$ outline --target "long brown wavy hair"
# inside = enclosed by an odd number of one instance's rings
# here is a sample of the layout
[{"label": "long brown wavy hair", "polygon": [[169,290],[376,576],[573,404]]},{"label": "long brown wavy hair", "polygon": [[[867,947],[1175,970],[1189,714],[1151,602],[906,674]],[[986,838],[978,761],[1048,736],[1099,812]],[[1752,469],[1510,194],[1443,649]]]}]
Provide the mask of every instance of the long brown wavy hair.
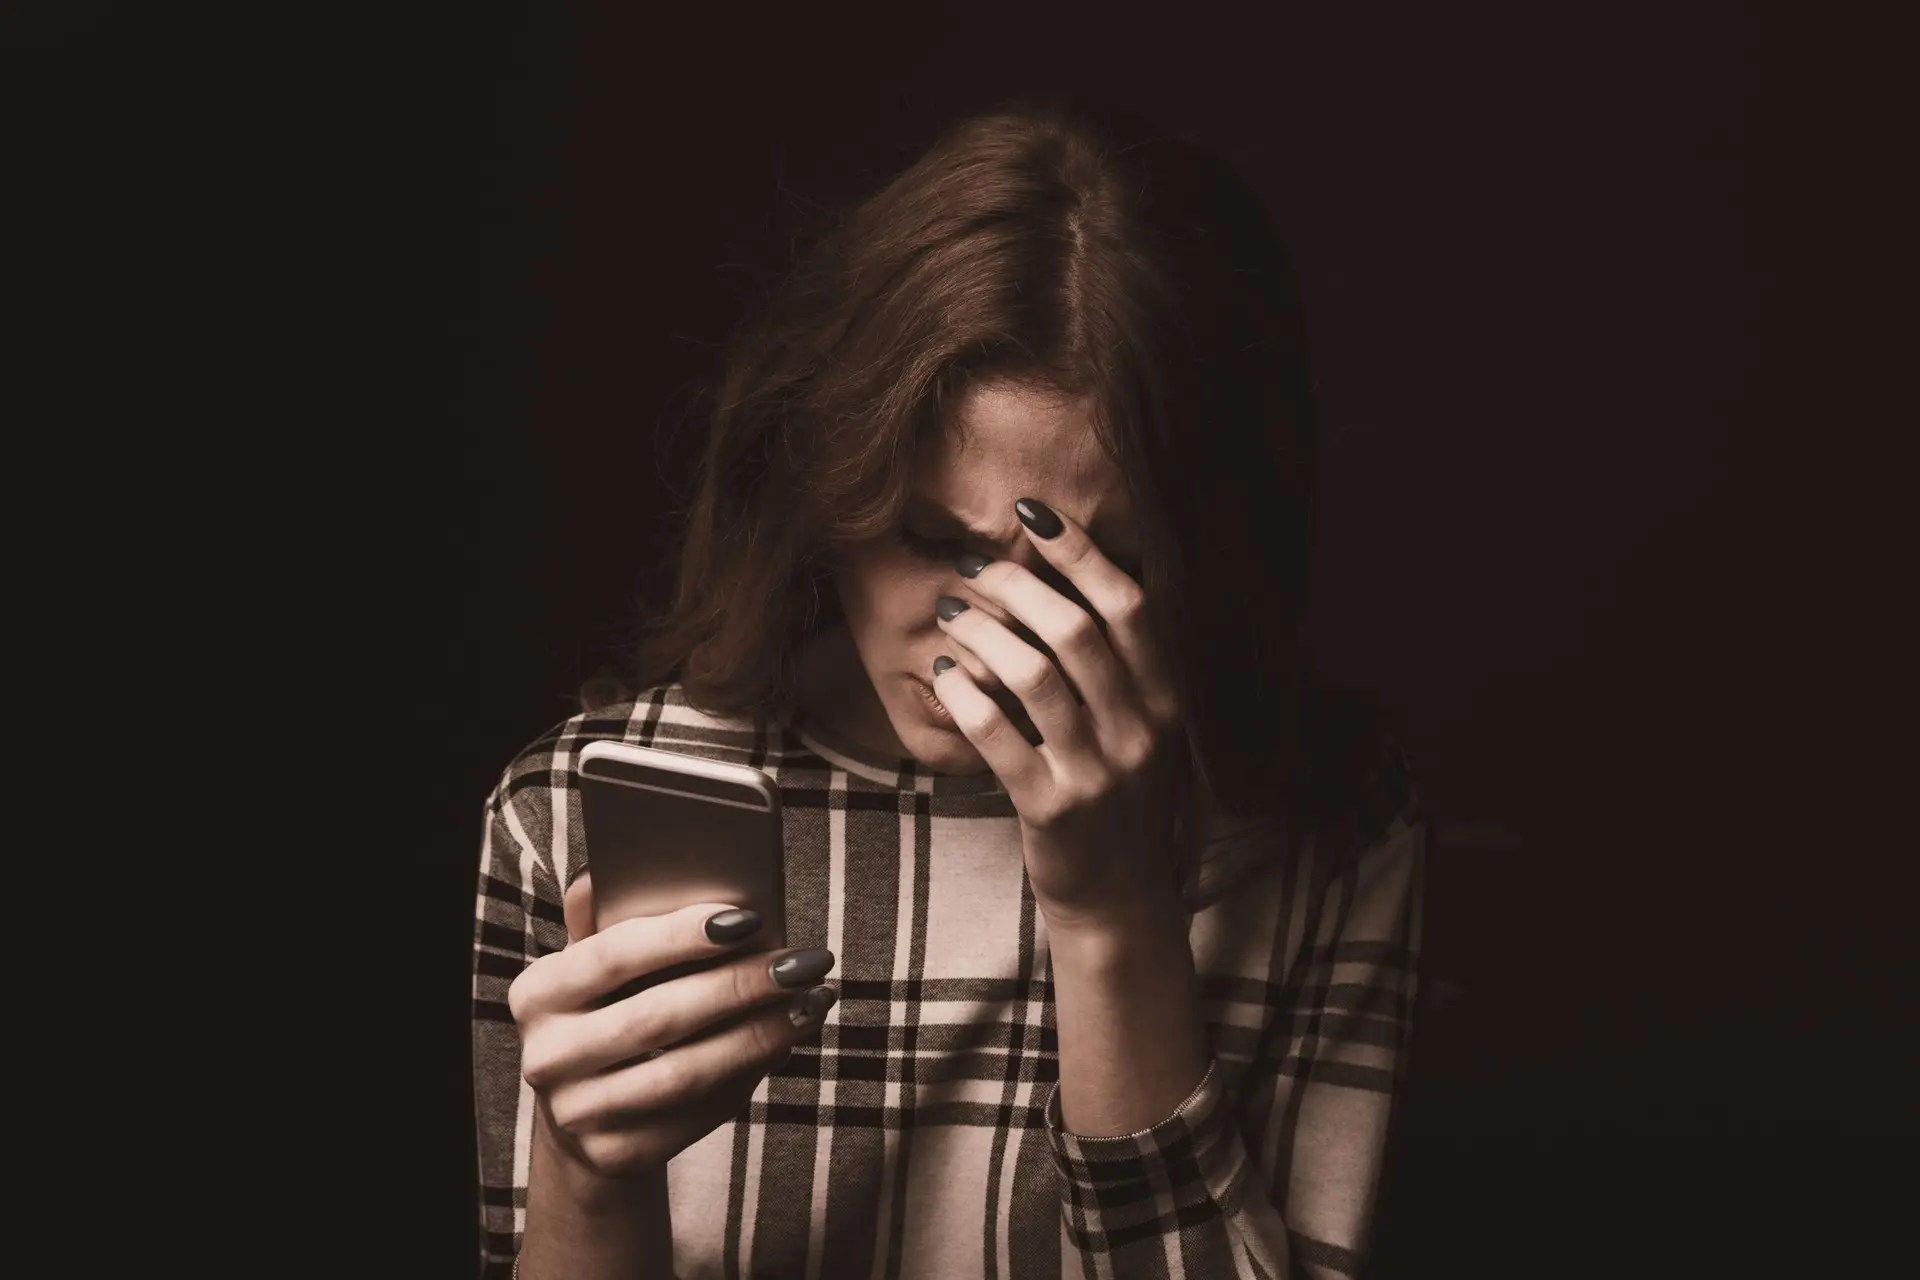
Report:
[{"label": "long brown wavy hair", "polygon": [[973,379],[1012,379],[1091,399],[1099,442],[1123,474],[1141,525],[1142,583],[1176,672],[1190,750],[1182,780],[1184,831],[1199,831],[1201,787],[1212,796],[1210,812],[1252,822],[1299,819],[1318,769],[1302,750],[1316,716],[1297,642],[1305,602],[1316,432],[1306,353],[1285,258],[1256,199],[1206,150],[1120,113],[1025,100],[958,122],[895,179],[826,226],[736,342],[714,399],[711,432],[681,549],[675,598],[639,648],[635,674],[642,690],[677,679],[692,703],[718,713],[772,712],[793,694],[803,645],[839,617],[830,575],[836,552],[890,531],[901,516],[915,453]]}]

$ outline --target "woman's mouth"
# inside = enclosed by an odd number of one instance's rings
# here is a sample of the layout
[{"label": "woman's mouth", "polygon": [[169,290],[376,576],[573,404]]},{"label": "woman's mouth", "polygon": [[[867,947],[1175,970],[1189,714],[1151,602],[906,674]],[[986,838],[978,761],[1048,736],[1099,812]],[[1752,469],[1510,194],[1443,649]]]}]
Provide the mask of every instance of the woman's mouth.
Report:
[{"label": "woman's mouth", "polygon": [[955,726],[950,712],[935,694],[930,686],[918,677],[909,677],[936,723],[950,727]]},{"label": "woman's mouth", "polygon": [[[1039,746],[1044,740],[1019,700],[1000,685],[982,688],[1008,718],[1031,746]],[[909,676],[910,680],[926,705],[930,716],[937,725],[958,730],[949,709],[941,702],[928,683],[916,676]]]}]

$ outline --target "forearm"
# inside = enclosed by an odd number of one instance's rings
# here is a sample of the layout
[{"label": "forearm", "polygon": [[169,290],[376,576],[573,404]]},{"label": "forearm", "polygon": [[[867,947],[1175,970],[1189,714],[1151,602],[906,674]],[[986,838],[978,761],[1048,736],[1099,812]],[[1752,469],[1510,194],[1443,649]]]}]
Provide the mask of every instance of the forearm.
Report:
[{"label": "forearm", "polygon": [[1057,1029],[1061,1118],[1069,1132],[1088,1137],[1128,1134],[1147,1129],[1169,1117],[1201,1082],[1212,1060],[1197,1000],[1186,915],[1176,897],[1130,907],[1125,914],[1093,923],[1049,924]]},{"label": "forearm", "polygon": [[519,1280],[598,1280],[601,1276],[621,1280],[668,1280],[672,1275],[671,1222],[664,1169],[649,1177],[614,1181],[597,1177],[582,1168],[556,1146],[541,1115],[536,1113],[530,1158],[526,1222],[519,1257]]}]

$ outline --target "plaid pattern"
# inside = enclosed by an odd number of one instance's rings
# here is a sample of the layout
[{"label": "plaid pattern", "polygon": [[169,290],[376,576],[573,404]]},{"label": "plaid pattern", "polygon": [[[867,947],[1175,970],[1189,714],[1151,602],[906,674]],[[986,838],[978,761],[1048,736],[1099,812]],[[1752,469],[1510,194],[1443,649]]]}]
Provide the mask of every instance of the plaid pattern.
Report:
[{"label": "plaid pattern", "polygon": [[481,1273],[506,1277],[523,1227],[533,1095],[519,1076],[519,1039],[506,1006],[506,988],[531,959],[565,945],[561,892],[586,865],[572,765],[582,744],[605,737],[754,766],[774,777],[784,802],[789,945],[834,949],[841,997],[819,1035],[758,1088],[748,1108],[668,1165],[678,1277],[1352,1276],[1364,1242],[1413,998],[1424,834],[1404,765],[1389,751],[1352,813],[1194,914],[1190,936],[1215,1060],[1175,1115],[1139,1135],[1094,1139],[1065,1133],[1055,1097],[1056,1038],[1046,934],[1024,875],[1016,814],[995,778],[929,775],[908,761],[877,760],[799,719],[716,718],[689,706],[672,686],[559,725],[514,760],[486,805],[475,941],[474,1042],[481,1176]]}]

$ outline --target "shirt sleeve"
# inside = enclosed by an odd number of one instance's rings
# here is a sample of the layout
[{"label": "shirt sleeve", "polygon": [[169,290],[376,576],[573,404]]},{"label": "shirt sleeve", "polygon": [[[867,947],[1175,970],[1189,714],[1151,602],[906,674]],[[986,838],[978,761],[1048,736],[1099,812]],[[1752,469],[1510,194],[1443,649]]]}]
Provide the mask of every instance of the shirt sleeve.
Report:
[{"label": "shirt sleeve", "polygon": [[566,939],[559,865],[564,866],[567,854],[553,852],[552,832],[567,825],[551,821],[554,808],[564,815],[565,794],[540,773],[514,769],[486,802],[476,902],[472,1022],[479,1187],[480,1273],[484,1280],[509,1277],[524,1223],[533,1105],[532,1093],[521,1076],[519,1034],[508,1007],[508,988],[534,958],[564,947]]},{"label": "shirt sleeve", "polygon": [[1131,1136],[1088,1138],[1065,1132],[1056,1091],[1047,1104],[1047,1123],[1060,1179],[1065,1238],[1091,1277],[1251,1277],[1354,1276],[1362,1260],[1383,1158],[1391,1103],[1404,1065],[1416,971],[1425,826],[1405,815],[1351,865],[1315,889],[1319,912],[1306,912],[1308,934],[1285,974],[1275,974],[1267,1032],[1251,1064],[1214,1060],[1195,1091],[1164,1121]]}]

